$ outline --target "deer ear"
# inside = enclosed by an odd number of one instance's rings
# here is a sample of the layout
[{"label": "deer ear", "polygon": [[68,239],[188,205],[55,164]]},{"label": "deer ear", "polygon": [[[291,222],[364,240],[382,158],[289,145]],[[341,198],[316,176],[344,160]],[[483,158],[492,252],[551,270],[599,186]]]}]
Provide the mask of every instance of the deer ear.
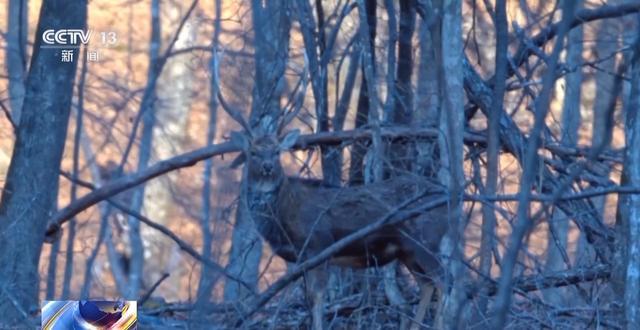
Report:
[{"label": "deer ear", "polygon": [[240,153],[232,162],[230,165],[230,168],[235,169],[242,165],[246,160],[246,157],[244,153]]},{"label": "deer ear", "polygon": [[248,138],[245,134],[239,133],[241,132],[232,131],[231,134],[231,143],[235,146],[243,151],[243,152],[248,150],[249,148],[249,142]]},{"label": "deer ear", "polygon": [[298,139],[300,135],[300,130],[299,132],[298,128],[287,133],[281,141],[279,146],[280,150],[288,150],[292,148],[294,146]]}]

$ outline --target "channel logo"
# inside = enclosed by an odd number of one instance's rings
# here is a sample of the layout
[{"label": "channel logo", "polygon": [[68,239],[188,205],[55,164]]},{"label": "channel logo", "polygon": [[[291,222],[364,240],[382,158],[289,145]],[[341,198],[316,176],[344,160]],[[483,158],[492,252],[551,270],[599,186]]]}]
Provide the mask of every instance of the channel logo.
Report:
[{"label": "channel logo", "polygon": [[85,44],[89,43],[91,37],[92,31],[90,30],[86,31],[78,29],[65,29],[57,30],[49,29],[44,31],[42,35],[42,39],[45,44],[52,45],[77,45],[80,43]]},{"label": "channel logo", "polygon": [[137,330],[137,301],[103,301],[93,300],[91,301],[83,300],[81,301],[45,301],[42,306],[41,311],[41,326],[43,330],[91,329],[94,330]]}]

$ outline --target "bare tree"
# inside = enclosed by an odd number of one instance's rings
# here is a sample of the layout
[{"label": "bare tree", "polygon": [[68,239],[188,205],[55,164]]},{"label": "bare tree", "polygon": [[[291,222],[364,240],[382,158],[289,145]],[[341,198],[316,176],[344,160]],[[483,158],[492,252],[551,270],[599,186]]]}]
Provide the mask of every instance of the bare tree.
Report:
[{"label": "bare tree", "polygon": [[537,163],[537,149],[539,142],[538,138],[541,133],[548,110],[552,89],[555,79],[555,71],[564,42],[564,37],[568,33],[571,20],[574,15],[575,1],[565,1],[562,7],[562,18],[552,53],[549,60],[548,67],[543,79],[543,88],[535,104],[535,122],[528,143],[522,179],[520,183],[520,195],[518,205],[517,222],[511,235],[507,252],[505,256],[501,274],[498,296],[494,310],[496,317],[493,323],[493,327],[504,328],[511,300],[512,292],[513,275],[518,255],[523,244],[522,240],[531,227],[532,223],[528,216],[531,191],[535,175]]},{"label": "bare tree", "polygon": [[[140,141],[138,160],[138,171],[146,168],[151,158],[151,152],[153,135],[153,131],[156,121],[156,84],[160,73],[157,69],[160,59],[161,39],[160,0],[153,0],[151,3],[151,31],[149,53],[149,67],[147,77],[147,88],[149,92],[144,96],[139,110],[143,125]],[[128,223],[129,227],[128,231],[130,248],[130,265],[128,275],[128,286],[127,291],[123,293],[128,299],[137,299],[141,285],[144,262],[144,245],[141,233],[141,227],[139,221],[134,217],[129,217]],[[133,195],[131,203],[132,209],[139,212],[142,208],[144,199],[145,190],[145,186],[140,186]],[[125,157],[123,157],[122,165],[124,165]]]},{"label": "bare tree", "polygon": [[[638,321],[637,209],[638,182],[636,153],[638,74],[638,1],[621,0],[600,4],[576,1],[396,0],[215,1],[215,6],[155,1],[126,3],[128,26],[111,26],[126,35],[126,47],[105,47],[100,64],[87,62],[80,73],[40,40],[42,29],[83,28],[77,4],[71,11],[61,1],[44,1],[29,74],[27,40],[26,0],[0,0],[9,12],[7,30],[0,31],[7,65],[0,76],[0,173],[4,173],[11,146],[15,147],[6,183],[0,179],[0,311],[8,313],[8,327],[28,328],[36,317],[37,298],[116,296],[139,298],[142,327],[202,327],[212,322],[226,328],[294,328],[304,326],[359,329],[408,327],[465,328],[635,328]],[[297,193],[289,204],[268,194],[256,196],[266,182],[238,178],[226,165],[226,157],[240,151],[242,157],[278,161],[284,191],[312,191],[313,199]],[[259,136],[282,142],[284,126],[311,133],[284,140],[296,151],[281,158],[275,144],[261,158],[251,157],[251,150],[239,145],[228,118],[250,118],[241,128],[251,133],[250,146],[259,145]],[[362,216],[362,212],[400,201],[402,193],[379,193],[399,184],[401,178],[410,184],[438,181],[439,193],[408,206]],[[425,236],[431,257],[432,278],[442,294],[432,299],[424,281],[404,276],[418,269],[409,255],[424,252]],[[264,241],[257,235],[283,217],[263,218],[276,205],[278,215],[289,214],[284,231],[293,244],[267,234]],[[92,26],[101,26],[120,3],[92,12]],[[318,269],[330,274],[330,299],[321,301],[323,280]],[[358,202],[336,203],[329,196],[356,193]],[[309,219],[326,212],[334,215],[311,229]],[[75,132],[67,133],[70,109],[76,109]],[[285,250],[292,246],[308,253],[293,257]],[[53,245],[43,248],[41,233]],[[303,309],[305,295],[314,308]],[[338,269],[369,265],[367,270]],[[401,266],[386,263],[391,255]],[[438,310],[423,302],[438,301]],[[617,202],[615,220],[610,212]],[[283,174],[297,171],[299,178]]]},{"label": "bare tree", "polygon": [[[487,135],[487,172],[484,195],[491,199],[496,196],[498,186],[499,170],[499,149],[500,145],[499,136],[500,115],[502,112],[506,85],[508,45],[508,26],[506,10],[506,1],[498,0],[495,4],[494,22],[496,33],[495,64],[495,83],[493,91],[493,103],[488,116]],[[491,200],[482,204],[483,214],[480,253],[480,272],[486,276],[491,274],[491,270],[493,263],[493,253],[495,244],[496,226],[497,222],[496,218],[495,205]],[[481,314],[486,314],[488,301],[484,295],[486,291],[481,294],[479,309]]]},{"label": "bare tree", "polygon": [[[158,78],[157,97],[151,110],[156,114],[151,133],[150,145],[141,145],[141,149],[149,146],[151,155],[150,161],[167,158],[174,154],[184,152],[187,135],[187,122],[193,101],[194,87],[192,81],[195,68],[195,54],[186,53],[173,56],[167,60],[163,72]],[[163,235],[143,228],[141,233],[145,246],[145,276],[150,284],[158,280],[165,273],[173,273],[165,282],[171,284],[163,286],[173,288],[175,296],[184,289],[180,286],[180,274],[175,271],[180,258],[177,246]],[[178,205],[173,195],[178,177],[174,174],[168,176],[149,182],[144,189],[143,206],[144,212],[148,217],[165,226],[169,225]],[[176,30],[183,23],[173,47],[178,50],[187,48],[193,45],[200,25],[198,18],[191,14],[185,22],[181,23],[189,7],[189,3],[169,3],[161,7],[160,19],[172,30]],[[155,65],[156,61],[152,59],[149,65]]]},{"label": "bare tree", "polygon": [[[567,39],[566,52],[566,64],[572,71],[565,76],[564,85],[564,96],[561,123],[561,142],[568,147],[575,147],[578,142],[578,133],[581,122],[581,89],[583,81],[582,67],[583,63],[583,27],[577,27],[570,32]],[[553,217],[549,222],[549,236],[547,246],[547,258],[545,264],[546,270],[552,272],[559,271],[567,268],[568,257],[569,227],[570,222],[567,216],[558,209],[553,209]],[[556,305],[562,305],[564,302],[562,290],[545,291],[547,299]],[[581,235],[578,242],[579,247],[577,251],[585,253],[580,247],[590,248],[583,235]]]},{"label": "bare tree", "polygon": [[77,60],[75,55],[72,62],[61,65],[57,49],[43,48],[41,36],[46,28],[67,28],[84,29],[86,22],[87,1],[70,3],[65,1],[48,0],[43,2],[37,30],[37,37],[26,85],[26,90],[22,114],[17,130],[18,139],[15,146],[0,205],[0,290],[0,311],[4,317],[2,322],[9,325],[28,324],[29,314],[38,304],[38,262],[48,218],[55,208],[58,188],[58,178],[70,111]]},{"label": "bare tree", "polygon": [[6,66],[8,75],[9,89],[9,97],[12,114],[12,121],[17,125],[20,121],[22,108],[25,95],[25,89],[27,66],[27,38],[29,33],[28,10],[28,0],[8,0],[6,44]]},{"label": "bare tree", "polygon": [[[290,7],[286,3],[268,2],[264,4],[260,1],[254,0],[251,7],[255,38],[254,48],[255,54],[255,83],[253,87],[253,97],[250,121],[250,126],[257,127],[264,117],[274,123],[283,115],[280,103],[280,99],[285,85],[284,76],[288,57],[289,33],[291,24]],[[250,220],[244,196],[246,182],[243,178],[242,189],[236,213],[236,221],[233,232],[232,245],[228,268],[231,274],[255,286],[258,278],[258,267],[262,250],[262,243]],[[225,287],[225,300],[231,301],[240,299],[248,293],[241,291],[242,287],[232,281],[227,281]]]},{"label": "bare tree", "polygon": [[[628,207],[628,236],[626,240],[627,258],[624,299],[626,323],[626,328],[635,328],[640,326],[640,307],[637,303],[640,299],[640,228],[640,196],[634,194],[627,199]],[[640,36],[635,43],[631,63],[631,88],[628,101],[625,107],[626,111],[625,130],[626,149],[624,165],[628,174],[628,184],[634,186],[640,185],[640,149],[632,147],[640,143],[640,121],[638,117],[638,110],[640,106]]]},{"label": "bare tree", "polygon": [[[368,122],[371,97],[369,94],[369,85],[376,83],[372,81],[368,81],[365,72],[365,63],[361,63],[361,81],[355,117],[355,128],[364,126]],[[366,150],[365,146],[358,144],[354,144],[351,149],[351,157],[349,171],[349,181],[350,185],[364,183],[363,166],[363,161]],[[377,18],[376,15],[377,10],[376,5],[376,1],[370,0],[365,1],[366,15],[366,22],[361,20],[360,24],[364,24],[368,27],[369,35],[368,39],[370,43],[369,47],[373,50],[375,49],[374,44],[376,37]],[[374,50],[371,54],[371,63],[376,63],[375,54]]]},{"label": "bare tree", "polygon": [[463,264],[464,232],[466,224],[462,216],[462,207],[465,182],[463,164],[464,100],[463,69],[462,16],[461,1],[451,0],[445,0],[440,3],[442,15],[441,25],[442,43],[439,61],[442,65],[439,72],[440,88],[440,95],[442,103],[442,114],[440,118],[440,130],[446,133],[439,138],[443,175],[440,180],[449,188],[450,204],[449,229],[442,243],[441,248],[447,275],[443,285],[451,289],[444,292],[441,304],[442,312],[436,321],[437,326],[448,329],[457,329],[465,298],[464,288],[465,278],[465,272]]},{"label": "bare tree", "polygon": [[[213,144],[216,134],[218,122],[218,94],[220,91],[220,81],[219,73],[220,67],[219,48],[219,40],[221,32],[222,10],[222,0],[216,0],[214,6],[215,6],[214,29],[212,41],[212,47],[214,52],[211,57],[209,68],[211,72],[210,85],[209,108],[209,122],[206,141],[209,145]],[[203,176],[201,226],[203,241],[202,253],[203,257],[209,259],[211,256],[212,242],[213,244],[212,221],[211,188],[212,184],[213,160],[209,158],[205,163],[205,167]],[[204,310],[211,297],[211,293],[214,283],[213,275],[213,270],[205,265],[202,265],[196,301],[196,305],[197,309]]]}]

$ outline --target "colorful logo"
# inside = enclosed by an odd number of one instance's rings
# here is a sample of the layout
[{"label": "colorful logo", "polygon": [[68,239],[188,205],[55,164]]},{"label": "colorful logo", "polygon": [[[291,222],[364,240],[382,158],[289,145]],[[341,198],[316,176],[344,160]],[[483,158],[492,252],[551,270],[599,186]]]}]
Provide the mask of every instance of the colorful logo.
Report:
[{"label": "colorful logo", "polygon": [[113,301],[83,300],[81,301],[45,301],[42,306],[41,311],[42,318],[41,325],[43,330],[91,329],[92,330],[130,330],[137,329],[137,301]]}]

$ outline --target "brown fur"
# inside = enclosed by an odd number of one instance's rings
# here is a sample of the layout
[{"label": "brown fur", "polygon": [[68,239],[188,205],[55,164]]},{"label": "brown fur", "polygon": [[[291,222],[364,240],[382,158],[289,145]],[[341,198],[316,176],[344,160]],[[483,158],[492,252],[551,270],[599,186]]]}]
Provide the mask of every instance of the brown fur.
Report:
[{"label": "brown fur", "polygon": [[[380,219],[400,204],[426,189],[433,191],[440,190],[434,183],[420,177],[410,176],[395,177],[381,182],[356,187],[336,188],[285,176],[279,159],[279,153],[283,148],[274,137],[262,137],[244,144],[247,163],[246,171],[247,179],[246,196],[251,215],[264,239],[268,241],[275,253],[289,262],[298,262],[316,254],[342,238]],[[431,295],[428,287],[442,271],[437,255],[440,241],[447,231],[447,216],[446,207],[440,207],[397,225],[389,225],[346,247],[333,256],[329,263],[347,267],[360,268],[384,265],[394,260],[399,260],[413,273],[423,292],[418,310],[419,323],[425,315]],[[322,311],[323,289],[326,282],[324,271],[310,271],[312,279],[307,281],[308,295],[313,301],[313,328],[322,328]],[[428,195],[413,204],[413,207],[428,200]]]}]

